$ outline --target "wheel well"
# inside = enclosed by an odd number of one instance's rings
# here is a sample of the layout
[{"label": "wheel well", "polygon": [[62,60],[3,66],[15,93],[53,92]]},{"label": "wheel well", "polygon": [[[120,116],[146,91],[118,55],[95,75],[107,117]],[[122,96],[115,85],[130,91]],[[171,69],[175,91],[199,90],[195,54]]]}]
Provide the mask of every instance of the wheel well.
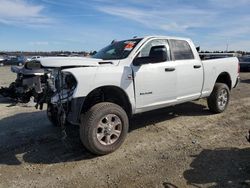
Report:
[{"label": "wheel well", "polygon": [[229,88],[231,90],[232,83],[231,80],[230,75],[226,72],[222,72],[224,73],[221,73],[218,77],[216,81],[216,83],[222,83],[226,84]]},{"label": "wheel well", "polygon": [[122,107],[130,118],[131,114],[132,116],[132,109],[131,104],[127,95],[121,88],[114,86],[104,86],[95,89],[91,92],[89,93],[85,99],[82,110],[83,113],[87,112],[92,106],[98,103],[103,102],[111,102],[116,104]]}]

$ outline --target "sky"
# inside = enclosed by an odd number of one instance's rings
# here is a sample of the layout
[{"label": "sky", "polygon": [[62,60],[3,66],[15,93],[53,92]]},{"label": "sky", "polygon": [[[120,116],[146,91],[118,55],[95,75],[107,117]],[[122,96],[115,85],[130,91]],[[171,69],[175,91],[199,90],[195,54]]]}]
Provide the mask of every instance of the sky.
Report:
[{"label": "sky", "polygon": [[80,51],[87,51],[98,50],[110,43],[114,39],[119,40],[131,38],[135,36],[141,37],[151,35],[160,35],[184,37],[191,38],[197,46],[201,46],[201,50],[226,50],[228,45],[228,50],[239,50],[250,51],[250,0],[123,0],[125,1],[117,0],[0,0],[0,51],[10,51],[14,50],[27,51],[55,51],[59,50]]}]

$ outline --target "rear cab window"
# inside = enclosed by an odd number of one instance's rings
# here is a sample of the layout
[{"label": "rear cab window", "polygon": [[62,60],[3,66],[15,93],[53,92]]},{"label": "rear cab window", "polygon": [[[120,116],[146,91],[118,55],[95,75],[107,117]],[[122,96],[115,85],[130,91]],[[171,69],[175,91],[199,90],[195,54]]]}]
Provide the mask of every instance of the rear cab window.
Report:
[{"label": "rear cab window", "polygon": [[184,40],[180,40],[170,39],[169,42],[172,55],[173,60],[190,60],[194,59],[194,55],[192,50],[188,42]]}]

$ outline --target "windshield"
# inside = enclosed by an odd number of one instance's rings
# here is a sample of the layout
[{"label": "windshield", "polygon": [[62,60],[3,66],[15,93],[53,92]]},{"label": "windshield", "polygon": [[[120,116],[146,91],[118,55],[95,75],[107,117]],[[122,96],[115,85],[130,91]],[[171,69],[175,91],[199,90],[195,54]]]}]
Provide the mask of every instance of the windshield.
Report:
[{"label": "windshield", "polygon": [[129,40],[121,41],[118,42],[114,42],[108,46],[102,49],[93,56],[93,58],[96,58],[106,60],[122,59],[126,58],[141,40],[142,39],[133,39]]}]

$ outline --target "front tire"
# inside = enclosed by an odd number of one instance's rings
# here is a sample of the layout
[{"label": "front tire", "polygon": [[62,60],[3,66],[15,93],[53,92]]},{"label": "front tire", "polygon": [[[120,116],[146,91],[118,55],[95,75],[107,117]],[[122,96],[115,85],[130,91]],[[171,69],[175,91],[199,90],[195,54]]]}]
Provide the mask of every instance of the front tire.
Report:
[{"label": "front tire", "polygon": [[128,131],[129,123],[127,115],[125,111],[119,106],[113,103],[103,102],[95,105],[87,112],[84,115],[83,113],[81,118],[80,133],[80,137],[83,144],[90,152],[99,155],[104,155],[112,152],[119,148],[124,141]]},{"label": "front tire", "polygon": [[216,83],[213,90],[211,94],[207,99],[207,103],[210,111],[214,113],[221,113],[226,110],[227,107],[230,99],[230,91],[227,85],[223,83]]}]

